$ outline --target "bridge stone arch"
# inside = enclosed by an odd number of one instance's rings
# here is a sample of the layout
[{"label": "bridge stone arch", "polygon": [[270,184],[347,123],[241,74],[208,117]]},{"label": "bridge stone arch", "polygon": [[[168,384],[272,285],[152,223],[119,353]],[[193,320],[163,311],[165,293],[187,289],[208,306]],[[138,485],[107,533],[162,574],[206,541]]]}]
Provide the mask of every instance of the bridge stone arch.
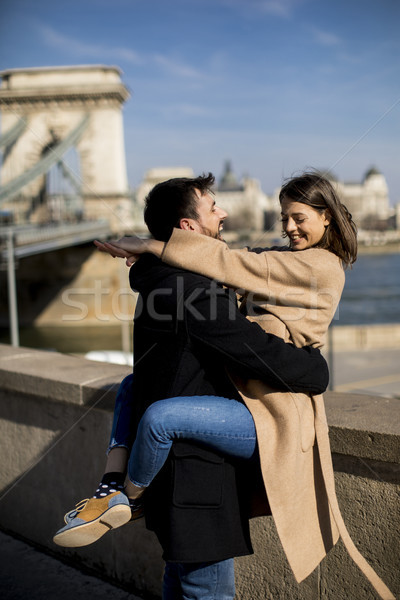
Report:
[{"label": "bridge stone arch", "polygon": [[[121,71],[116,67],[90,66],[51,67],[7,70],[1,72],[0,101],[2,132],[0,139],[4,148],[1,175],[0,203],[2,208],[12,209],[18,203],[19,207],[28,208],[33,198],[37,197],[43,187],[47,171],[72,147],[76,148],[80,164],[79,177],[86,218],[105,218],[112,222],[113,229],[120,230],[125,228],[130,219],[131,209],[127,178],[123,131],[122,106],[129,96],[129,92],[121,80]],[[52,148],[49,153],[44,152],[46,147]]]}]

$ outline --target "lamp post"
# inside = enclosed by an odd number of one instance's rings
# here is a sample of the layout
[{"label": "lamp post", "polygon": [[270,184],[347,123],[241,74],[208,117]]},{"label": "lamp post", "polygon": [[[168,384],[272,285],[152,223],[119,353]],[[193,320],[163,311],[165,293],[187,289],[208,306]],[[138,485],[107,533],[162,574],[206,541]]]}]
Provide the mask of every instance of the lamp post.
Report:
[{"label": "lamp post", "polygon": [[17,347],[19,346],[18,313],[17,306],[16,281],[15,273],[14,246],[14,232],[10,227],[7,233],[7,264],[8,286],[8,300],[9,306],[10,328],[11,345]]}]

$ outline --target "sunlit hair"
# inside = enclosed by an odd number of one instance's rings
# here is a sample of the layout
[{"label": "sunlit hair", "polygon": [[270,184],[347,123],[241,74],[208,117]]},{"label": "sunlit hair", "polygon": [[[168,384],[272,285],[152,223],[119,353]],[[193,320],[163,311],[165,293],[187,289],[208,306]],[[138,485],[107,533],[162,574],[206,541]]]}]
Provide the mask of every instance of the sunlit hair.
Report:
[{"label": "sunlit hair", "polygon": [[195,190],[199,190],[202,195],[210,192],[215,180],[212,172],[207,175],[204,174],[196,178],[175,178],[159,183],[153,188],[145,199],[144,220],[151,234],[157,239],[163,241],[168,241],[172,233],[174,227],[179,227],[180,220],[183,218],[189,218],[195,220],[199,219],[199,215],[197,211],[197,196]]},{"label": "sunlit hair", "polygon": [[314,247],[326,249],[337,255],[342,261],[345,267],[352,265],[357,259],[357,229],[350,213],[344,204],[340,200],[334,188],[328,179],[318,172],[306,172],[299,176],[291,178],[285,181],[280,191],[279,198],[280,204],[284,200],[289,200],[306,204],[321,213],[326,212],[330,217],[330,221],[321,239]]}]

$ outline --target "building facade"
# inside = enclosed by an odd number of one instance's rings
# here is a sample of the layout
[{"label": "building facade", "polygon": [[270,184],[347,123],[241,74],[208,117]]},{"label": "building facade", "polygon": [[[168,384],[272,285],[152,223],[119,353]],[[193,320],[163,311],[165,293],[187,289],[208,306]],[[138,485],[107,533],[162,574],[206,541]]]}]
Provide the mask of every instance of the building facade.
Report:
[{"label": "building facade", "polygon": [[[261,189],[259,181],[246,176],[239,182],[231,168],[231,163],[227,161],[221,178],[216,183],[214,190],[216,203],[229,213],[225,226],[226,231],[263,231],[271,228],[276,221],[279,213],[279,206],[273,198],[268,196]],[[195,177],[194,171],[190,168],[184,167],[175,167],[171,168],[153,168],[146,172],[143,180],[135,191],[135,227],[141,229],[146,229],[143,219],[143,210],[146,196],[154,185],[171,178],[180,177]]]},{"label": "building facade", "polygon": [[361,182],[339,182],[335,180],[336,185],[345,205],[351,213],[358,227],[362,229],[382,229],[386,228],[388,220],[394,212],[390,205],[388,188],[385,176],[376,168],[372,166],[365,174]]},{"label": "building facade", "polygon": [[217,204],[228,212],[229,218],[226,222],[225,230],[246,231],[262,231],[274,228],[279,214],[279,205],[276,200],[262,191],[259,180],[245,176],[239,183],[232,169],[230,161],[226,161],[223,174],[216,187],[215,191]]},{"label": "building facade", "polygon": [[[343,182],[338,180],[337,177],[328,170],[322,169],[318,171],[331,182],[335,188],[341,200],[345,205],[351,214],[359,230],[384,230],[392,226],[395,220],[394,216],[396,211],[390,204],[388,187],[385,177],[376,167],[372,167],[365,174],[362,180],[358,182]],[[278,202],[280,187],[274,193],[274,200]]]},{"label": "building facade", "polygon": [[[232,169],[230,161],[226,161],[222,175],[216,182],[214,190],[217,204],[227,211],[229,216],[225,224],[225,231],[248,232],[270,231],[279,236],[281,228],[280,220],[279,187],[269,196],[261,188],[260,181],[246,176],[239,180]],[[397,208],[390,207],[388,188],[385,176],[374,167],[367,171],[361,182],[341,182],[329,171],[321,171],[335,187],[342,201],[347,207],[360,230],[384,230],[396,223],[398,229],[400,224],[400,204]],[[143,212],[145,197],[154,185],[173,177],[195,177],[192,168],[180,167],[172,168],[154,168],[146,172],[143,180],[135,191],[135,227],[146,230],[143,218]]]}]

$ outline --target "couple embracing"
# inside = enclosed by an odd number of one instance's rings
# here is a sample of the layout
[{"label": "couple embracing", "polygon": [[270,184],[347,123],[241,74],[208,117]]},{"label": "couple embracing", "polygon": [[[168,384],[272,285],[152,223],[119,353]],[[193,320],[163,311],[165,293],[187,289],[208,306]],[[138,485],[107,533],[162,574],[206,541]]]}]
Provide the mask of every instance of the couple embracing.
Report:
[{"label": "couple embracing", "polygon": [[130,267],[130,285],[139,295],[134,324],[134,375],[123,381],[117,395],[112,432],[104,475],[93,497],[65,515],[66,524],[54,537],[55,543],[73,548],[90,544],[109,531],[145,514],[147,526],[154,530],[164,550],[166,564],[163,586],[163,600],[200,599],[230,600],[235,596],[233,557],[252,553],[248,524],[249,516],[272,514],[286,556],[298,583],[308,576],[341,537],[349,553],[384,600],[394,597],[355,547],[344,525],[336,498],[326,418],[322,394],[328,383],[328,370],[320,351],[344,287],[344,270],[355,261],[357,253],[356,227],[329,181],[317,173],[305,173],[286,182],[280,192],[282,230],[289,243],[285,247],[230,250],[220,237],[227,213],[216,205],[212,192],[213,176],[173,179],[156,185],[146,198],[145,221],[154,239],[146,240],[131,236],[112,243],[95,242],[99,250],[125,259]]}]

